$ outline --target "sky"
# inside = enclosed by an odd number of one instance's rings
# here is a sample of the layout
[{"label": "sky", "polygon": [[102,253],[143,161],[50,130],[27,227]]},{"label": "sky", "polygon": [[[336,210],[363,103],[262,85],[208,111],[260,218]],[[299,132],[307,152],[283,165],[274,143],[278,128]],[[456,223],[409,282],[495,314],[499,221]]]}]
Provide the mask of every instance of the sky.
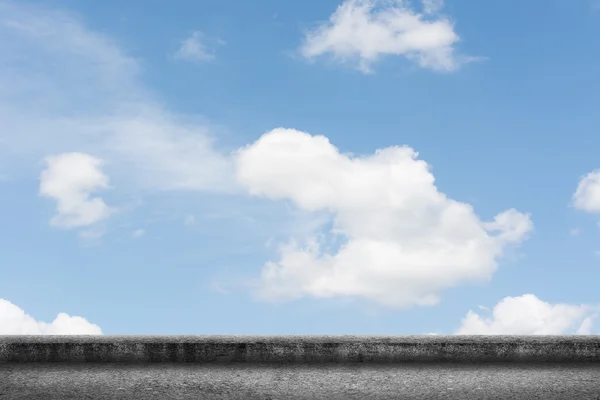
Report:
[{"label": "sky", "polygon": [[217,334],[288,335],[366,335],[475,334],[546,335],[599,334],[600,301],[600,4],[592,0],[543,0],[488,2],[457,0],[328,0],[305,2],[210,0],[130,0],[0,0],[0,334],[208,335]]}]

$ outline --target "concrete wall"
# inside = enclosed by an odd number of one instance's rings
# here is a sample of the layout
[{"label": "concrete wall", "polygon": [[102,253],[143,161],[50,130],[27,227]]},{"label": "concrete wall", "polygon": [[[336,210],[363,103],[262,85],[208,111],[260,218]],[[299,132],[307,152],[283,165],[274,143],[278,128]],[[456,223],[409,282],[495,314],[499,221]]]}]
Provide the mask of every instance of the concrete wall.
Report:
[{"label": "concrete wall", "polygon": [[150,363],[154,362],[229,363],[234,362],[257,363],[391,363],[414,362],[480,362],[491,363],[514,362],[539,363],[556,362],[600,362],[600,336],[530,336],[526,337],[508,336],[0,336],[0,363],[33,362]]}]

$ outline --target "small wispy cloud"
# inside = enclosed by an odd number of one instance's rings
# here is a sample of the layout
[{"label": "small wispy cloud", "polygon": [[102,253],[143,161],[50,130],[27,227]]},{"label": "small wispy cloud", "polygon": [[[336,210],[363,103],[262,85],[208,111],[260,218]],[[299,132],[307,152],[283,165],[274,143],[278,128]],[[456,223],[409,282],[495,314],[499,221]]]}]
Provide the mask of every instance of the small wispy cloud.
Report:
[{"label": "small wispy cloud", "polygon": [[423,10],[426,14],[434,14],[438,12],[442,9],[444,5],[444,1],[442,0],[422,0]]},{"label": "small wispy cloud", "polygon": [[213,280],[214,281],[211,281],[209,288],[213,291],[222,294],[228,294],[229,292],[229,291],[222,287],[220,284]]},{"label": "small wispy cloud", "polygon": [[194,215],[190,214],[187,214],[184,220],[184,224],[187,226],[193,225],[196,223],[196,219]]},{"label": "small wispy cloud", "polygon": [[185,39],[181,43],[179,48],[175,54],[175,58],[183,60],[198,62],[210,61],[215,59],[215,51],[217,46],[224,44],[224,41],[207,37],[206,35],[199,31],[194,31]]},{"label": "small wispy cloud", "polygon": [[139,238],[145,235],[146,231],[142,229],[138,229],[134,231],[132,235],[134,239],[135,238]]},{"label": "small wispy cloud", "polygon": [[103,225],[95,225],[91,227],[83,230],[78,233],[79,238],[84,240],[84,244],[87,246],[99,244],[98,240],[106,233],[106,227]]}]

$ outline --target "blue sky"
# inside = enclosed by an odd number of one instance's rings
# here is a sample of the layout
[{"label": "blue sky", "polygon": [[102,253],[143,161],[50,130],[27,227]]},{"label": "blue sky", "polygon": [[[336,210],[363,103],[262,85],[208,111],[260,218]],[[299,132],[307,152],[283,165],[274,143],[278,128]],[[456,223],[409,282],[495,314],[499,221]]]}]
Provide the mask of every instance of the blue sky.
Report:
[{"label": "blue sky", "polygon": [[600,10],[594,1],[545,0],[486,2],[451,0],[328,0],[309,2],[206,0],[102,2],[86,0],[0,1],[0,334],[597,334],[599,263],[600,161]]}]

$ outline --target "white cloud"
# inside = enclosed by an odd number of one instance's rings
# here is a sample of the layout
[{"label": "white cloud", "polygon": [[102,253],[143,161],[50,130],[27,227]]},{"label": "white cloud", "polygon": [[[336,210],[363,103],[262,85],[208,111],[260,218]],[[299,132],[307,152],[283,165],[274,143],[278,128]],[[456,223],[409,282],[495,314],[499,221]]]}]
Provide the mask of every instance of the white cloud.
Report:
[{"label": "white cloud", "polygon": [[498,214],[492,222],[481,222],[470,205],[450,199],[436,188],[433,177],[426,162],[417,159],[418,154],[410,147],[388,147],[366,158],[342,154],[325,138],[290,129],[275,129],[235,153],[237,179],[251,194],[277,200],[289,199],[304,211],[329,212],[333,217],[333,229],[329,232],[314,233],[292,241],[280,247],[280,261],[265,264],[260,281],[254,283],[257,297],[270,300],[285,300],[308,296],[320,298],[339,296],[359,297],[394,307],[436,304],[440,300],[442,289],[470,281],[488,281],[498,266],[496,262],[508,244],[522,242],[533,226],[529,216],[512,209]]},{"label": "white cloud", "polygon": [[493,308],[491,317],[483,317],[472,311],[468,312],[456,334],[507,335],[559,335],[572,333],[583,334],[590,334],[594,320],[596,316],[594,308],[586,305],[550,304],[539,299],[532,294],[526,294],[519,297],[507,297],[502,300]]},{"label": "white cloud", "polygon": [[52,323],[39,322],[29,315],[24,312],[21,308],[4,299],[0,299],[0,335],[102,335],[100,327],[79,316],[70,316],[65,313],[59,313]]},{"label": "white cloud", "polygon": [[573,203],[576,208],[591,213],[596,213],[600,212],[600,170],[596,170],[589,173],[582,178],[581,179],[573,196]]},{"label": "white cloud", "polygon": [[[215,59],[214,49],[210,48],[209,42],[204,34],[199,31],[191,32],[191,35],[182,41],[180,46],[175,55],[176,58],[191,61],[209,61]],[[224,42],[217,40],[216,44],[223,44]]]},{"label": "white cloud", "polygon": [[372,65],[382,57],[388,55],[403,56],[415,62],[421,67],[439,71],[454,71],[463,63],[474,58],[457,56],[454,47],[460,37],[455,33],[453,23],[446,17],[435,14],[444,5],[440,0],[423,1],[424,14],[417,13],[407,6],[406,1],[398,0],[345,0],[331,16],[328,22],[322,24],[316,29],[307,33],[300,50],[303,56],[310,59],[327,54],[342,62],[356,62],[359,69],[366,73],[372,72]]},{"label": "white cloud", "polygon": [[[214,132],[218,129],[199,117],[182,116],[171,111],[144,86],[140,77],[142,71],[138,61],[125,53],[114,40],[102,34],[87,29],[81,19],[71,14],[37,5],[0,0],[0,88],[0,157],[6,161],[10,156],[11,168],[25,168],[44,155],[77,151],[92,154],[109,162],[111,180],[125,183],[123,187],[146,190],[209,190],[215,192],[233,193],[238,189],[233,187],[232,170],[228,157],[215,150]],[[15,173],[8,170],[2,173]]]},{"label": "white cloud", "polygon": [[55,156],[46,157],[47,168],[41,174],[39,191],[40,195],[52,198],[57,201],[57,213],[50,221],[52,225],[64,228],[84,227],[94,224],[109,217],[113,211],[101,198],[89,196],[96,191],[109,188],[109,179],[101,170],[102,160],[83,153],[66,153]]},{"label": "white cloud", "polygon": [[142,229],[138,229],[134,231],[132,235],[134,238],[138,238],[144,236],[146,232],[146,231]]}]

